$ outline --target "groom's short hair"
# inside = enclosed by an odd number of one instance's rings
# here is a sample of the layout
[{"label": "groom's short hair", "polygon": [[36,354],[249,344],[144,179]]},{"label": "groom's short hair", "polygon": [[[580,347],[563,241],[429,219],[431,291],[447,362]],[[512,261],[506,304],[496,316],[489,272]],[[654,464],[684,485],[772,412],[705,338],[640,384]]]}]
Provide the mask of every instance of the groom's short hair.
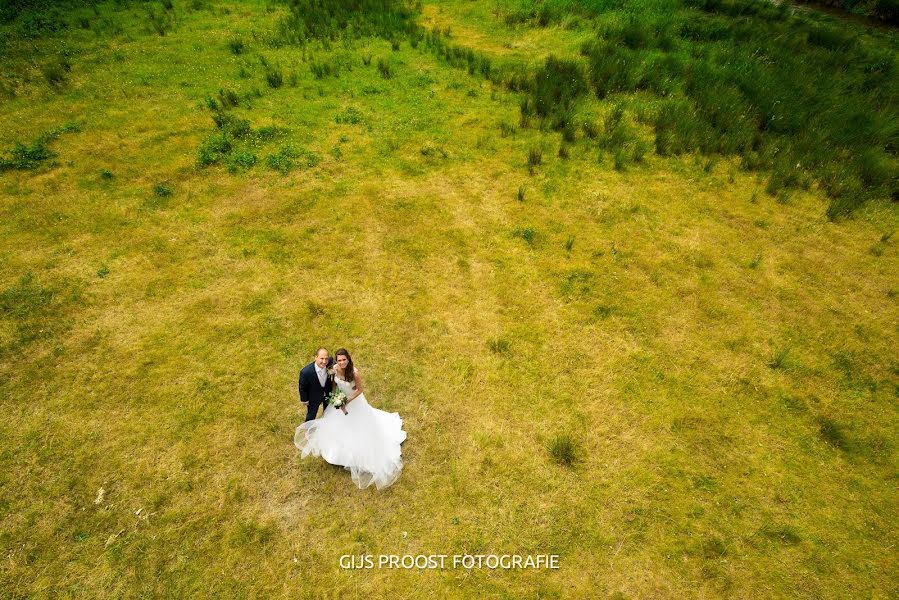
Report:
[{"label": "groom's short hair", "polygon": [[327,348],[323,347],[320,347],[316,350],[315,355],[315,356],[319,356],[318,355],[323,349],[326,353],[330,354]]}]

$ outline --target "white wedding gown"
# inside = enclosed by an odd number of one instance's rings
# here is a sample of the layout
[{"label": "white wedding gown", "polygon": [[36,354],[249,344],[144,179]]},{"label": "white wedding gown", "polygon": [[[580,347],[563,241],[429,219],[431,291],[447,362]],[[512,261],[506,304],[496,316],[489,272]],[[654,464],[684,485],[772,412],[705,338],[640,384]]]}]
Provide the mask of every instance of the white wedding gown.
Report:
[{"label": "white wedding gown", "polygon": [[[328,463],[343,466],[351,472],[352,479],[361,490],[373,484],[379,489],[389,486],[397,479],[403,467],[400,444],[406,439],[406,433],[402,429],[402,420],[398,413],[388,413],[370,406],[362,393],[361,394],[346,406],[346,415],[338,408],[328,405],[321,417],[304,423],[296,429],[294,442],[304,458],[310,454],[324,458]],[[352,384],[335,375],[334,382],[349,399],[353,394]]]}]

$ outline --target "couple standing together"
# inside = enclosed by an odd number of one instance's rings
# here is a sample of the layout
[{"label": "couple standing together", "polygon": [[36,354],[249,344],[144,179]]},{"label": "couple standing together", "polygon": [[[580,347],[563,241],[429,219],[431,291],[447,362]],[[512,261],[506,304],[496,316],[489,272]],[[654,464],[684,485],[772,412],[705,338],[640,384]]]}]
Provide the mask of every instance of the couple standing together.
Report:
[{"label": "couple standing together", "polygon": [[[326,348],[319,348],[313,361],[300,371],[299,382],[300,400],[307,410],[306,421],[296,429],[294,442],[304,458],[310,454],[324,458],[328,463],[345,467],[358,487],[363,489],[373,484],[379,489],[389,486],[397,479],[402,469],[400,444],[407,438],[402,428],[402,421],[398,413],[388,413],[370,406],[363,393],[363,380],[348,351],[342,348],[335,352],[336,360],[331,358]],[[329,395],[338,390],[347,398],[341,406],[336,407],[328,402]],[[320,406],[325,406],[321,416],[317,417]]]}]

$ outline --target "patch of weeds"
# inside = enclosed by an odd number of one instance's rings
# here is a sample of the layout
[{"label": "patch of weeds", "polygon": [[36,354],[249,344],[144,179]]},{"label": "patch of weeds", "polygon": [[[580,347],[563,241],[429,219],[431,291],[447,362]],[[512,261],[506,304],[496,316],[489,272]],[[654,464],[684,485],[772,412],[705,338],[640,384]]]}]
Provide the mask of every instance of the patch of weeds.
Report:
[{"label": "patch of weeds", "polygon": [[818,420],[818,431],[823,440],[832,447],[845,451],[850,449],[849,441],[844,431],[842,426],[835,421],[827,417],[820,417]]},{"label": "patch of weeds", "polygon": [[320,61],[314,60],[310,62],[310,69],[315,79],[323,79],[329,76],[339,74],[333,62],[324,60]]},{"label": "patch of weeds", "polygon": [[199,167],[205,167],[214,164],[218,162],[231,151],[232,147],[231,142],[225,134],[220,133],[209,136],[203,140],[199,149],[197,163]]},{"label": "patch of weeds", "polygon": [[146,17],[148,29],[152,32],[160,36],[164,36],[174,27],[174,15],[173,11],[163,11],[159,12],[155,8],[151,8],[148,12]]},{"label": "patch of weeds", "polygon": [[561,291],[564,296],[569,297],[583,297],[588,295],[592,292],[595,282],[595,278],[592,272],[580,269],[574,269],[564,276],[561,286]]},{"label": "patch of weeds", "polygon": [[62,57],[43,66],[41,70],[44,77],[48,84],[54,87],[60,87],[66,83],[67,79],[67,75],[71,70],[71,65],[67,58]]},{"label": "patch of weeds", "polygon": [[80,127],[74,123],[69,123],[42,134],[30,146],[17,142],[14,147],[0,155],[0,172],[8,170],[32,170],[37,168],[46,161],[57,156],[48,146],[49,142],[57,138],[60,134],[80,131]]},{"label": "patch of weeds", "polygon": [[284,145],[275,153],[271,154],[266,157],[266,163],[268,167],[283,174],[287,174],[296,168],[313,168],[320,162],[320,158],[316,153],[303,149],[299,149],[289,145]]},{"label": "patch of weeds", "polygon": [[[222,108],[235,107],[240,105],[240,97],[238,93],[230,89],[220,89],[218,94],[219,102]],[[209,104],[208,99],[206,104]]]},{"label": "patch of weeds", "polygon": [[71,325],[63,319],[65,310],[68,306],[83,303],[79,290],[70,286],[60,287],[46,287],[37,282],[32,272],[27,272],[17,283],[0,292],[0,319],[9,320],[15,325],[16,337],[8,348],[0,347],[0,356],[8,350],[15,350],[36,341],[52,337]]},{"label": "patch of weeds", "polygon": [[171,187],[165,182],[159,182],[153,188],[155,196],[158,198],[167,198],[173,196],[173,191]]},{"label": "patch of weeds", "polygon": [[513,237],[516,237],[521,239],[528,243],[529,245],[533,245],[536,239],[537,235],[536,230],[532,227],[527,227],[525,228],[516,228],[512,233]]},{"label": "patch of weeds", "polygon": [[597,318],[603,320],[608,318],[612,315],[613,309],[611,306],[604,304],[600,304],[595,307],[593,311],[593,315]]},{"label": "patch of weeds", "polygon": [[310,319],[314,319],[325,316],[326,312],[326,307],[322,304],[313,300],[306,300],[306,307],[307,313]]},{"label": "patch of weeds", "polygon": [[258,158],[256,154],[248,150],[243,150],[234,153],[229,157],[228,166],[228,171],[233,174],[243,170],[247,170],[257,163]]},{"label": "patch of weeds", "polygon": [[391,79],[394,75],[394,71],[392,66],[389,61],[382,58],[378,58],[377,67],[379,72],[384,79]]},{"label": "patch of weeds", "polygon": [[747,264],[748,268],[753,269],[757,269],[760,265],[762,261],[762,254],[756,254]]},{"label": "patch of weeds", "polygon": [[266,71],[265,78],[269,87],[275,89],[282,87],[284,82],[283,74],[280,68],[269,67]]},{"label": "patch of weeds", "polygon": [[441,147],[437,146],[430,142],[427,142],[420,150],[421,154],[426,157],[438,157],[447,158],[448,156],[447,152]]},{"label": "patch of weeds", "polygon": [[550,455],[557,464],[570,467],[577,461],[577,447],[575,442],[571,436],[567,434],[556,434],[549,442],[547,447]]},{"label": "patch of weeds", "polygon": [[490,351],[495,354],[505,354],[509,352],[511,345],[507,339],[500,337],[496,338],[492,338],[488,340],[487,345]]},{"label": "patch of weeds", "polygon": [[364,122],[364,119],[360,111],[354,107],[347,107],[342,113],[338,113],[335,117],[335,123],[340,124],[358,124]]},{"label": "patch of weeds", "polygon": [[45,161],[56,156],[54,152],[48,148],[44,139],[38,139],[30,146],[18,143],[8,152],[8,156],[0,157],[0,171],[13,169],[20,170],[27,170],[36,168]]},{"label": "patch of weeds", "polygon": [[246,50],[246,46],[243,40],[239,36],[231,39],[228,43],[228,47],[233,55],[242,55]]},{"label": "patch of weeds", "polygon": [[542,164],[543,154],[542,149],[538,147],[534,147],[529,149],[527,162],[529,170],[533,174],[535,167],[536,167]]},{"label": "patch of weeds", "polygon": [[801,543],[801,538],[797,531],[791,526],[788,525],[784,526],[765,526],[759,531],[766,537],[786,545],[795,545]]},{"label": "patch of weeds", "polygon": [[783,346],[777,349],[776,349],[774,354],[768,362],[769,369],[782,370],[789,368],[789,362],[790,346]]}]

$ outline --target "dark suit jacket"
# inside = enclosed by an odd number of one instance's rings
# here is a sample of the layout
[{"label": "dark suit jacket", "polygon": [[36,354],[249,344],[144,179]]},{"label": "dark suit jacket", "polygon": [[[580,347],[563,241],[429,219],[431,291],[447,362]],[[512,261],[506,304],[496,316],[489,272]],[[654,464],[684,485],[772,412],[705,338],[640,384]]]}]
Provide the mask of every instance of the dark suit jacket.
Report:
[{"label": "dark suit jacket", "polygon": [[[301,401],[309,403],[310,408],[314,406],[315,408],[325,403],[325,399],[332,389],[333,382],[330,376],[326,378],[326,383],[323,388],[319,381],[318,376],[315,370],[315,364],[313,361],[301,369],[299,376],[298,388]],[[334,363],[333,357],[328,359],[327,368],[331,368]]]}]

